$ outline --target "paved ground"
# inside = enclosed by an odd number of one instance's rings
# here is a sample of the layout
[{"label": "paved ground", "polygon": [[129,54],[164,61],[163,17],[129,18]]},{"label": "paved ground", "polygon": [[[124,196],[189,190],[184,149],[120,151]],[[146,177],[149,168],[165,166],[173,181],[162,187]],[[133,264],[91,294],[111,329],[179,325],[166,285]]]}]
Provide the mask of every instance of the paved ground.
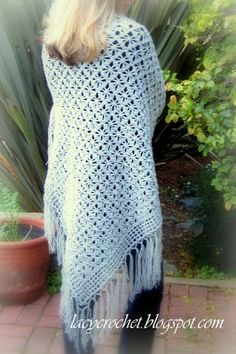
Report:
[{"label": "paved ground", "polygon": [[[236,354],[236,320],[235,316],[236,312],[236,290],[229,288],[219,288],[199,285],[187,284],[177,284],[165,280],[165,290],[159,320],[176,319],[180,318],[184,320],[196,318],[195,323],[197,325],[201,319],[225,319],[222,328],[194,329],[187,328],[178,329],[175,334],[172,328],[164,334],[159,331],[165,331],[164,327],[156,331],[153,350],[153,354],[196,354]],[[58,308],[60,295],[52,296],[46,293],[38,300],[26,306],[4,306],[0,307],[0,354],[64,354],[60,320],[58,316]],[[96,354],[116,354],[119,343],[119,333],[115,333],[108,338],[104,344],[97,347]]]}]

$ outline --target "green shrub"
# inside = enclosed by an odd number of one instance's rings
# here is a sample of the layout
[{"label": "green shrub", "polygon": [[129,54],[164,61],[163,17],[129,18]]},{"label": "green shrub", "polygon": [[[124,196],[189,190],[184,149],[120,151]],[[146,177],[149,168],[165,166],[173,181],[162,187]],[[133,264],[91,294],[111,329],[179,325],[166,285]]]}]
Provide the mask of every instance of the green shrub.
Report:
[{"label": "green shrub", "polygon": [[61,275],[61,273],[59,269],[57,269],[52,271],[51,271],[48,276],[47,284],[48,292],[53,295],[59,292],[60,292],[61,284],[62,280]]},{"label": "green shrub", "polygon": [[22,240],[18,233],[19,220],[16,214],[20,211],[20,209],[17,201],[18,197],[18,192],[16,192],[12,193],[9,189],[0,185],[1,189],[0,194],[0,212],[2,212],[6,213],[10,216],[10,220],[1,224],[0,225],[0,241],[13,241]]},{"label": "green shrub", "polygon": [[213,155],[212,167],[216,172],[211,184],[223,194],[225,210],[229,210],[236,207],[236,91],[236,43],[235,39],[236,27],[235,0],[191,0],[192,12],[181,27],[185,36],[185,45],[191,44],[197,47],[197,58],[198,64],[197,69],[185,80],[178,79],[176,73],[168,73],[167,91],[172,91],[168,105],[169,110],[166,119],[167,123],[176,122],[180,119],[184,121],[188,128],[188,133],[194,136],[198,143],[198,149],[205,157],[209,154]]}]

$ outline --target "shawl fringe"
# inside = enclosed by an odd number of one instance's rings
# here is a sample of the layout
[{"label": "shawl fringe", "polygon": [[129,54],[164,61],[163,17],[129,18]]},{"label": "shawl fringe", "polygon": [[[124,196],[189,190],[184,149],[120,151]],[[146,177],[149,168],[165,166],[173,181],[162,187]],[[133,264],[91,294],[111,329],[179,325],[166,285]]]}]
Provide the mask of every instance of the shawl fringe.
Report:
[{"label": "shawl fringe", "polygon": [[[77,315],[77,320],[97,320],[114,319],[118,320],[124,318],[125,312],[127,308],[128,301],[133,302],[137,294],[144,290],[149,290],[159,285],[161,280],[162,244],[162,222],[154,231],[140,241],[131,249],[136,251],[134,256],[131,251],[125,255],[120,267],[106,283],[90,300],[86,306],[81,307],[70,292],[71,287],[66,283],[66,277],[63,277],[63,265],[62,267],[62,274],[63,280],[61,290],[61,298],[59,311],[61,319],[65,325],[65,331],[77,348],[79,339],[84,350],[87,346],[90,339],[95,347],[96,344],[102,344],[106,335],[115,329],[107,325],[100,328],[95,328],[88,333],[85,328],[70,328],[75,314]],[[66,236],[59,219],[49,208],[45,208],[44,215],[45,234],[48,240],[50,253],[57,253],[58,264],[62,266],[64,257],[66,242]],[[126,260],[127,255],[129,260],[129,268]],[[94,305],[92,310],[90,306],[92,302]],[[134,272],[134,262],[135,264],[135,275]],[[146,240],[146,245],[142,242]]]}]

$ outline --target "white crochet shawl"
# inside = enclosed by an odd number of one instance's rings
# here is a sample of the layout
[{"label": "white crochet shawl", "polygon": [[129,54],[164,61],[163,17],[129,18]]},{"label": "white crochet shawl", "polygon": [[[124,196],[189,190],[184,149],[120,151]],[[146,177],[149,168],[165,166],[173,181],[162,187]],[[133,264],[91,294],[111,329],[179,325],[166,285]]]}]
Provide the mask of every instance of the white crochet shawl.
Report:
[{"label": "white crochet shawl", "polygon": [[[159,283],[161,276],[162,246],[162,216],[152,148],[152,139],[157,119],[163,110],[166,98],[163,75],[152,39],[146,27],[123,15],[116,15],[107,30],[107,51],[101,53],[96,61],[69,66],[55,57],[50,58],[43,44],[42,59],[45,75],[53,100],[48,129],[48,167],[44,190],[44,205],[45,235],[48,239],[50,252],[56,253],[62,272],[60,315],[66,326],[66,331],[76,344],[81,333],[83,346],[92,338],[94,344],[103,342],[104,336],[112,326],[101,325],[90,332],[80,328],[70,328],[75,314],[77,319],[119,319],[124,315],[128,300],[133,301],[134,297],[143,289],[150,289]],[[88,307],[91,300],[95,302],[95,312],[91,312]],[[136,265],[136,273],[133,277],[133,264],[134,260]],[[130,251],[136,248],[136,260]],[[129,271],[126,262],[127,256],[130,261]],[[147,245],[141,244],[146,239]]]}]

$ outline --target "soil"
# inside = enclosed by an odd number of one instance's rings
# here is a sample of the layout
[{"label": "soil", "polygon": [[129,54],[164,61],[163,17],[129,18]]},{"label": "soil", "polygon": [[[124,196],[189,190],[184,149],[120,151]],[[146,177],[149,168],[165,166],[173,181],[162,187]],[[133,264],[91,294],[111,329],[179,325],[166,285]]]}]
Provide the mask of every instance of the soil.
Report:
[{"label": "soil", "polygon": [[159,193],[163,216],[163,258],[167,260],[170,263],[175,265],[178,271],[184,271],[188,268],[191,268],[192,260],[187,248],[187,242],[192,235],[191,232],[178,228],[178,223],[185,222],[191,218],[191,212],[185,209],[182,205],[178,204],[178,199],[180,199],[182,190],[181,187],[181,183],[184,179],[188,179],[198,171],[203,166],[210,162],[210,158],[201,156],[197,153],[191,155],[185,154],[180,157],[168,162],[164,165],[157,165],[156,168],[157,176],[159,187]]}]

